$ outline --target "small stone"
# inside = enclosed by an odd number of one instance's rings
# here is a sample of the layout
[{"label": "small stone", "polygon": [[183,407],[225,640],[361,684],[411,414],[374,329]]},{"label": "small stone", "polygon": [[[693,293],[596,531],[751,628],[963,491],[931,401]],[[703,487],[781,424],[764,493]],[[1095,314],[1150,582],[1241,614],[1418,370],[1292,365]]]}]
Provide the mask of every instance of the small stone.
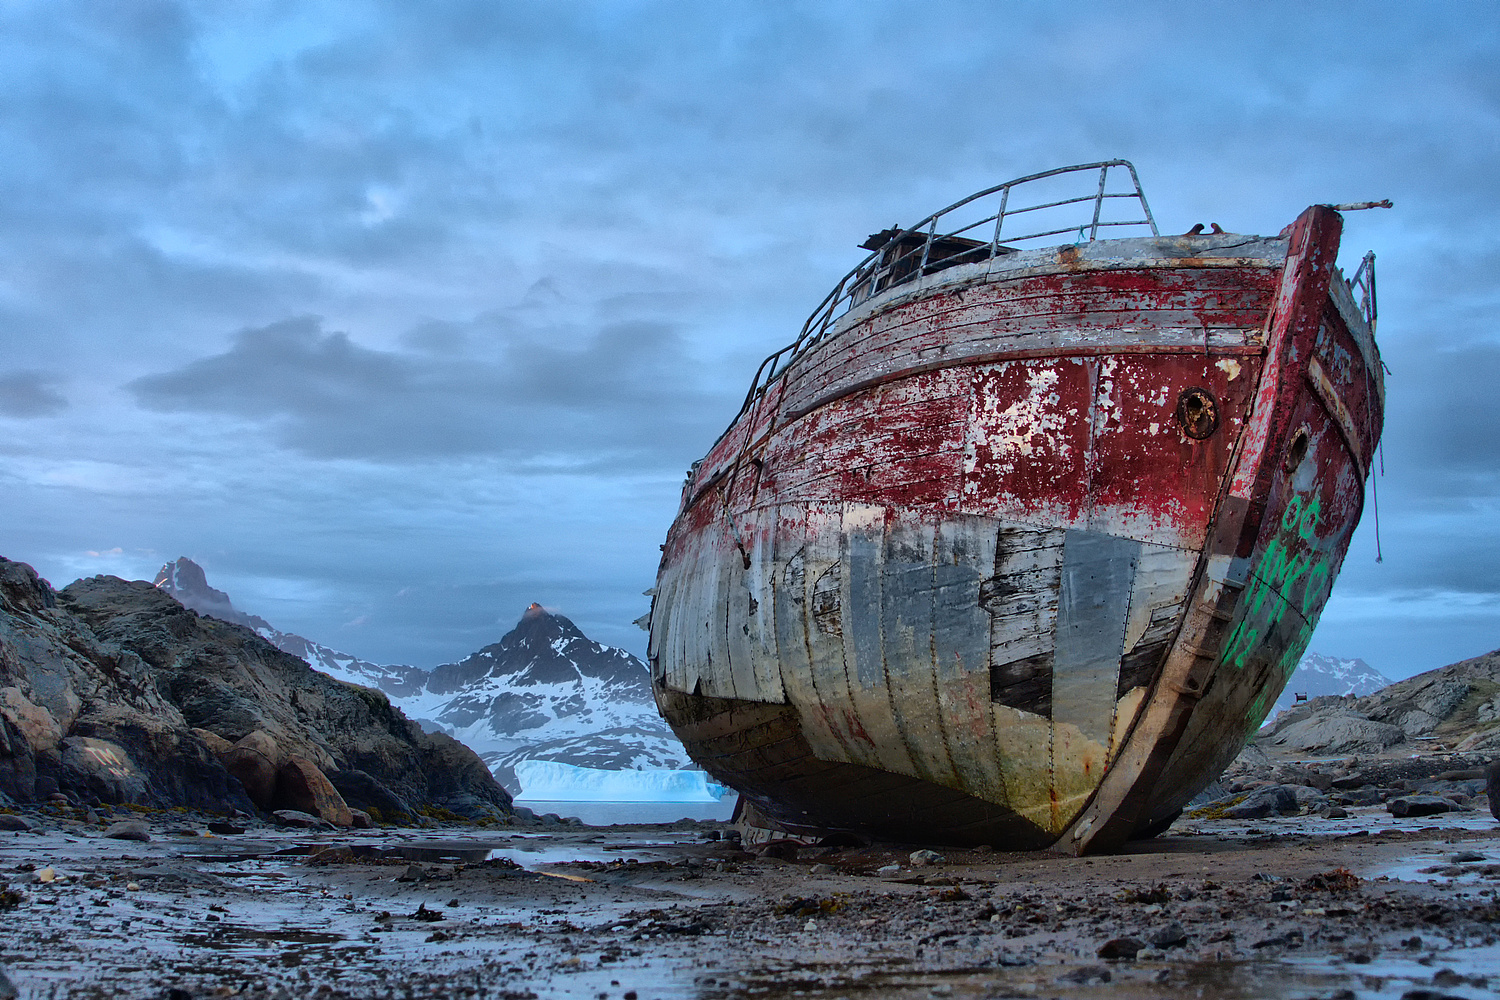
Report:
[{"label": "small stone", "polygon": [[56,878],[56,874],[54,869],[49,866],[41,869],[36,872],[34,876],[36,882],[43,883],[52,883]]},{"label": "small stone", "polygon": [[811,932],[816,930],[818,925],[815,919],[809,918],[805,923],[802,930],[806,932]]},{"label": "small stone", "polygon": [[889,876],[897,874],[902,870],[900,864],[889,864],[876,869],[876,875]]},{"label": "small stone", "polygon": [[459,899],[455,897],[449,900],[445,905],[452,908],[458,907],[460,903]]},{"label": "small stone", "polygon": [[424,903],[419,903],[419,909],[408,916],[412,919],[424,922],[438,922],[443,920],[444,918],[440,911],[427,909]]},{"label": "small stone", "polygon": [[0,831],[26,832],[33,829],[33,824],[23,816],[12,814],[0,814]]},{"label": "small stone", "polygon": [[913,866],[929,866],[941,864],[945,864],[947,860],[944,856],[933,851],[925,849],[921,849],[911,853],[908,859]]},{"label": "small stone", "polygon": [[1178,947],[1186,944],[1188,936],[1184,928],[1179,924],[1174,922],[1159,930],[1150,936],[1149,943],[1157,948],[1167,948]]},{"label": "small stone", "polygon": [[1110,940],[1101,946],[1097,953],[1100,958],[1113,961],[1134,959],[1141,950],[1146,947],[1145,943],[1138,939],[1129,937],[1123,937]]},{"label": "small stone", "polygon": [[1478,852],[1472,851],[1461,851],[1449,856],[1448,861],[1452,863],[1462,863],[1481,862],[1487,860],[1486,856]]},{"label": "small stone", "polygon": [[1478,988],[1485,988],[1488,984],[1488,977],[1481,975],[1466,976],[1448,968],[1444,968],[1432,976],[1433,985],[1447,987],[1471,986]]},{"label": "small stone", "polygon": [[373,819],[368,812],[362,810],[350,808],[351,826],[357,829],[372,829],[375,825]]},{"label": "small stone", "polygon": [[1343,807],[1339,805],[1329,805],[1324,808],[1321,813],[1323,818],[1332,819],[1346,819],[1349,815],[1348,811]]},{"label": "small stone", "polygon": [[833,874],[836,870],[834,867],[825,863],[819,863],[812,866],[810,874],[819,875]]},{"label": "small stone", "polygon": [[429,878],[429,873],[426,868],[419,864],[415,863],[411,863],[406,868],[397,878],[396,881],[401,882],[415,882],[424,880]]},{"label": "small stone", "polygon": [[139,891],[141,887],[137,882],[132,881],[127,883],[125,887],[127,891]]},{"label": "small stone", "polygon": [[245,833],[245,828],[232,823],[221,821],[214,821],[207,824],[207,829],[212,833],[220,835],[237,835]]},{"label": "small stone", "polygon": [[147,825],[141,821],[126,820],[114,823],[105,829],[102,836],[106,838],[144,842],[149,842],[151,838]]}]

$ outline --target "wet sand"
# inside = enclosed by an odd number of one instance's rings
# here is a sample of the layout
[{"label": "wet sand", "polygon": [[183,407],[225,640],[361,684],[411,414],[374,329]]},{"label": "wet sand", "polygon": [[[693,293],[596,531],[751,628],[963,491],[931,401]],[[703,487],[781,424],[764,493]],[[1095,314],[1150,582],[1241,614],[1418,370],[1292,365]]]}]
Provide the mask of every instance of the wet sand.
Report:
[{"label": "wet sand", "polygon": [[910,847],[781,848],[786,857],[748,855],[711,823],[651,827],[491,829],[455,826],[316,834],[256,826],[239,835],[207,836],[190,817],[157,815],[149,843],[111,840],[59,813],[35,815],[42,832],[0,833],[0,878],[14,895],[0,913],[0,962],[24,997],[458,997],[626,1000],[812,997],[1315,997],[1492,996],[1500,981],[1500,828],[1484,810],[1400,820],[1371,805],[1339,821],[1300,816],[1239,822],[1187,820],[1120,855],[1082,859],[1046,854],[942,851],[942,862],[913,866]]}]

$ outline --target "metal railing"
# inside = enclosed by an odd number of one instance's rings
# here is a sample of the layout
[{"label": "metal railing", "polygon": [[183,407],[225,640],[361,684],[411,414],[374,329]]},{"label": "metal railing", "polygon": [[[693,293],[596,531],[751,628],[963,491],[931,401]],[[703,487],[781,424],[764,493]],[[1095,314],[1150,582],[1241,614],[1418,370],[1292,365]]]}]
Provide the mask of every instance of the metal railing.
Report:
[{"label": "metal railing", "polygon": [[[1055,169],[1018,178],[979,192],[930,215],[909,228],[886,230],[865,244],[873,252],[842,278],[810,315],[795,340],[767,357],[757,370],[740,412],[744,412],[799,355],[819,343],[838,319],[855,306],[882,292],[952,266],[982,262],[1018,251],[1014,244],[1077,233],[1077,243],[1094,241],[1102,228],[1148,226],[1152,235],[1159,234],[1133,164],[1117,159]],[[1014,207],[1011,194],[1017,187],[1064,175],[1097,171],[1097,186],[1089,193]],[[1135,199],[1144,218],[1114,219],[1105,206],[1119,199]],[[1077,205],[1092,206],[1082,221],[1057,227],[1058,210]],[[1123,168],[1129,174],[1129,190],[1109,192],[1110,168]],[[1039,230],[1015,232],[1017,218],[1044,220]],[[1051,216],[1030,214],[1052,212]]]},{"label": "metal railing", "polygon": [[1375,332],[1377,317],[1376,283],[1375,272],[1375,253],[1371,251],[1365,254],[1353,278],[1346,280],[1349,290],[1368,325],[1372,334]]}]

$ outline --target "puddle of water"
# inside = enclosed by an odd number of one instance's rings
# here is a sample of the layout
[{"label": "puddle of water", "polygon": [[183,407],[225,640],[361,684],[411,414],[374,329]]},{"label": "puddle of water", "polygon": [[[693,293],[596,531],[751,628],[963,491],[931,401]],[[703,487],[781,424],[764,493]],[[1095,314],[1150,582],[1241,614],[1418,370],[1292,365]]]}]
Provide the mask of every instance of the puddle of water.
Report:
[{"label": "puddle of water", "polygon": [[1418,817],[1394,817],[1381,806],[1349,807],[1349,816],[1341,820],[1329,819],[1314,815],[1278,817],[1239,821],[1225,820],[1203,821],[1184,818],[1175,825],[1170,833],[1179,836],[1215,836],[1226,840],[1272,835],[1300,834],[1322,836],[1350,835],[1363,831],[1376,835],[1386,830],[1414,831],[1424,829],[1451,830],[1494,830],[1500,824],[1485,810],[1454,812]]},{"label": "puddle of water", "polygon": [[[621,860],[650,861],[669,857],[664,849],[696,841],[692,838],[634,838],[610,842],[603,838],[559,840],[549,834],[517,834],[503,839],[405,840],[396,842],[324,841],[295,843],[288,846],[266,843],[233,852],[191,853],[193,860],[198,863],[239,865],[259,861],[304,859],[329,848],[346,848],[357,858],[392,858],[432,864],[476,864],[495,859],[507,859],[530,871],[571,862],[603,862]],[[236,873],[218,872],[223,877]]]},{"label": "puddle of water", "polygon": [[[1477,888],[1500,890],[1500,839],[1487,840],[1466,840],[1445,844],[1429,844],[1417,853],[1410,854],[1393,863],[1380,864],[1358,869],[1355,873],[1366,879],[1385,878],[1407,882],[1421,882],[1444,885],[1460,884]],[[1481,861],[1453,861],[1453,857],[1468,853],[1481,855]]]},{"label": "puddle of water", "polygon": [[841,1000],[845,998],[878,997],[882,1000],[957,1000],[1043,997],[1096,998],[1104,1000],[1182,1000],[1183,996],[1224,1000],[1298,1000],[1352,988],[1359,998],[1398,998],[1416,982],[1430,983],[1432,971],[1419,967],[1419,979],[1399,978],[1395,973],[1371,974],[1336,968],[1300,967],[1278,962],[1225,962],[1190,963],[1040,964],[1014,968],[936,972],[876,970],[852,976],[830,967],[743,974],[724,985],[701,991],[700,1000]]},{"label": "puddle of water", "polygon": [[[1329,957],[1285,958],[1284,962],[1293,967],[1327,973],[1342,970],[1346,975],[1354,974],[1371,989],[1370,996],[1398,996],[1414,987],[1428,987],[1443,995],[1492,999],[1496,993],[1492,989],[1500,985],[1500,944],[1465,948],[1430,951],[1414,950],[1409,957],[1397,955],[1383,955],[1366,964],[1351,966]],[[1447,970],[1469,979],[1488,979],[1487,987],[1468,984],[1436,986],[1435,976],[1441,970]]]}]

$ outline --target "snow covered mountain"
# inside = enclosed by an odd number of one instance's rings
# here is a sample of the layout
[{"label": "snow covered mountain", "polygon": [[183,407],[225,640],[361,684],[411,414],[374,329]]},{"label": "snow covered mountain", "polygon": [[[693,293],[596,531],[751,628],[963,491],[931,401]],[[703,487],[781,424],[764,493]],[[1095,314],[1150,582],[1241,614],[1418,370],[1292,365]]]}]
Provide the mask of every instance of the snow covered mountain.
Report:
[{"label": "snow covered mountain", "polygon": [[[589,640],[570,620],[532,603],[515,628],[498,641],[455,663],[445,663],[429,671],[410,665],[379,665],[330,648],[299,635],[279,631],[262,618],[235,609],[228,595],[209,586],[201,566],[181,557],[160,570],[154,584],[197,612],[250,627],[276,646],[339,680],[380,689],[410,718],[431,730],[445,731],[477,752],[512,795],[523,792],[516,767],[526,761],[562,763],[570,768],[530,767],[533,783],[547,776],[589,775],[596,771],[661,772],[693,768],[682,746],[655,710],[647,665],[631,653]],[[529,799],[569,798],[567,789],[556,783],[523,789]],[[647,798],[664,776],[642,774],[638,783]],[[622,789],[632,782],[613,781]]]},{"label": "snow covered mountain", "polygon": [[[516,765],[523,760],[544,760],[603,770],[676,770],[691,766],[682,747],[655,709],[647,666],[633,654],[589,640],[570,620],[532,603],[515,628],[497,642],[457,662],[440,665],[429,674],[425,693],[400,702],[410,717],[431,720],[481,755],[504,786],[517,789]],[[541,797],[528,788],[529,797]]]},{"label": "snow covered mountain", "polygon": [[1317,653],[1308,653],[1303,657],[1274,706],[1272,713],[1295,705],[1296,694],[1305,694],[1309,698],[1327,695],[1369,695],[1393,683],[1390,679],[1376,671],[1361,659],[1332,657]]}]

